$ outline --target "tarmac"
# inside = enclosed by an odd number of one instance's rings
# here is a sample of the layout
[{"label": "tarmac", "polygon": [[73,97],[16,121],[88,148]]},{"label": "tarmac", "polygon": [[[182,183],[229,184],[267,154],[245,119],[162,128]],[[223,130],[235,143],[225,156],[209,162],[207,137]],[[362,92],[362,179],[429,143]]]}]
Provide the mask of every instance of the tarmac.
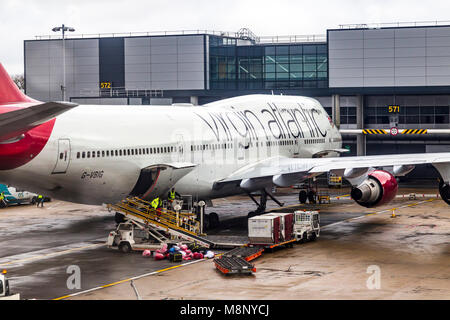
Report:
[{"label": "tarmac", "polygon": [[[97,206],[86,206],[57,201],[46,203],[44,209],[31,206],[10,207],[0,210],[0,239],[2,246],[0,253],[0,269],[7,269],[12,292],[20,292],[23,299],[136,299],[136,295],[129,283],[132,279],[142,299],[384,299],[450,299],[450,208],[443,201],[435,199],[436,189],[421,186],[417,188],[403,188],[398,198],[389,205],[374,209],[360,207],[347,197],[341,197],[347,190],[331,190],[331,194],[340,198],[333,199],[331,204],[317,205],[298,205],[296,190],[284,189],[277,193],[277,198],[286,204],[282,209],[270,201],[268,210],[320,209],[322,230],[320,238],[316,241],[265,254],[254,262],[257,272],[250,276],[225,276],[216,270],[211,260],[203,260],[192,263],[178,264],[145,258],[138,253],[125,254],[106,248],[105,240],[109,232],[115,228],[114,216],[104,208]],[[254,203],[245,196],[214,200],[215,207],[207,210],[217,212],[222,221],[220,227],[209,232],[209,237],[216,240],[245,241],[247,212],[254,210]],[[80,267],[81,288],[69,288],[70,266]],[[409,200],[409,192],[415,192],[420,197]],[[396,218],[390,217],[395,207]]]}]

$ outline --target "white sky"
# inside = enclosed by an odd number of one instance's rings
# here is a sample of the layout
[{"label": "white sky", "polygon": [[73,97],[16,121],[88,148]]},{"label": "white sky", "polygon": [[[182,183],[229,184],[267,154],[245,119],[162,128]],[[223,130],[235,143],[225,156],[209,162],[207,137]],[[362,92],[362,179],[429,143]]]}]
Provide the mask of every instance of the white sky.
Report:
[{"label": "white sky", "polygon": [[327,29],[337,28],[338,24],[450,20],[450,1],[446,0],[336,0],[332,1],[316,0],[239,0],[128,0],[124,1],[108,0],[0,0],[0,61],[11,74],[23,73],[23,40],[34,39],[34,35],[44,35],[51,34],[51,28],[63,23],[76,29],[76,34],[87,34],[113,32],[180,30],[192,30],[203,29],[222,31],[237,31],[243,27],[249,27],[257,36],[283,35],[325,34]]}]

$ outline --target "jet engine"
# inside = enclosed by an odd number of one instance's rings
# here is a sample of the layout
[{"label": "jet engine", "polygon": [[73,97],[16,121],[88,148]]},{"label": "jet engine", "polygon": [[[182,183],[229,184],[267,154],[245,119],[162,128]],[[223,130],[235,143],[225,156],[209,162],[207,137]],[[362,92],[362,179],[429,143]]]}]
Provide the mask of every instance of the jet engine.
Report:
[{"label": "jet engine", "polygon": [[447,183],[446,185],[442,180],[440,180],[439,187],[439,191],[442,199],[449,205],[450,205],[450,187]]},{"label": "jet engine", "polygon": [[390,172],[379,170],[375,170],[368,174],[368,178],[356,187],[353,187],[351,193],[352,198],[360,205],[368,208],[380,206],[388,203],[394,199],[398,190],[398,183],[394,176]]}]

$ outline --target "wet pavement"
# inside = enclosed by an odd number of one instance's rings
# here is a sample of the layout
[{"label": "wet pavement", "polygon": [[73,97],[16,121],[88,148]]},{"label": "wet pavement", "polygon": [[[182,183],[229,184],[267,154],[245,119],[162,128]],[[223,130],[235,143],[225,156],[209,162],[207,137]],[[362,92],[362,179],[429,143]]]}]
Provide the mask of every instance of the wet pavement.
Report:
[{"label": "wet pavement", "polygon": [[[54,201],[43,209],[30,206],[12,207],[0,211],[0,242],[2,246],[0,253],[0,269],[7,269],[11,282],[12,291],[21,293],[23,299],[52,299],[112,283],[178,265],[167,261],[155,261],[150,258],[143,258],[139,253],[123,254],[105,247],[104,242],[109,232],[115,228],[114,215],[102,207],[94,206],[85,206],[62,202]],[[268,204],[268,211],[272,210],[291,211],[297,209],[321,209],[321,226],[331,225],[327,230],[326,226],[321,236],[329,241],[337,241],[348,236],[363,237],[368,235],[377,236],[386,226],[386,222],[376,221],[368,224],[338,223],[354,218],[361,217],[374,211],[357,206],[351,200],[342,198],[333,200],[332,205],[309,205],[297,206],[297,194],[295,190],[282,190],[276,197],[288,207],[280,209],[272,200]],[[215,207],[207,210],[217,212],[221,220],[220,227],[208,232],[208,236],[215,241],[245,241],[247,230],[247,212],[254,210],[254,203],[246,197],[233,197],[226,199],[219,199],[214,202]],[[67,282],[69,277],[68,268],[75,265],[81,269],[81,289],[68,289]],[[334,195],[345,195],[346,189],[329,191]],[[398,206],[411,204],[415,202],[401,199]],[[430,226],[435,224],[434,219],[430,218]],[[185,268],[197,268],[196,264]],[[155,279],[166,276],[159,274]],[[404,237],[414,237],[405,233]],[[416,237],[425,237],[419,233]],[[136,297],[126,296],[132,299]]]}]

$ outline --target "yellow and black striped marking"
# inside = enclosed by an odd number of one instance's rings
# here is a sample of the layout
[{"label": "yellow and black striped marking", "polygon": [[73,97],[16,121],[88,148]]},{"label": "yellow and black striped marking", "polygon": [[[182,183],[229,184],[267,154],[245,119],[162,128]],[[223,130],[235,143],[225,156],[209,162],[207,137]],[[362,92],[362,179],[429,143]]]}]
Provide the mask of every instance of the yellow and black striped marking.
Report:
[{"label": "yellow and black striped marking", "polygon": [[402,134],[415,135],[427,134],[428,132],[428,130],[426,129],[407,129],[403,130]]},{"label": "yellow and black striped marking", "polygon": [[379,135],[388,134],[388,132],[386,130],[382,129],[364,129],[362,130],[363,134],[368,135],[372,134],[373,135]]}]

